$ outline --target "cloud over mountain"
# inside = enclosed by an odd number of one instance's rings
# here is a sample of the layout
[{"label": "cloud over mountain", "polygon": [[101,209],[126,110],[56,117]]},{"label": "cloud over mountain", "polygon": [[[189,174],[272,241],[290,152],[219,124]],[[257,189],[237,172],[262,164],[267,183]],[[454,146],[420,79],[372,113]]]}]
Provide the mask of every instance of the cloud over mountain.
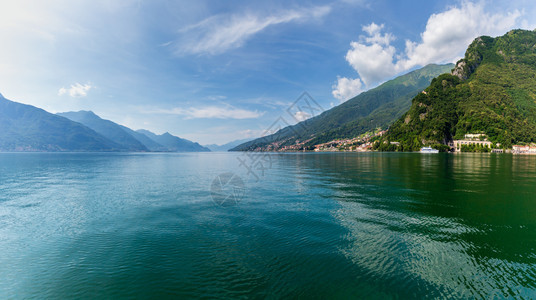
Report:
[{"label": "cloud over mountain", "polygon": [[398,74],[405,72],[413,68],[431,63],[437,63],[454,62],[461,57],[468,44],[477,36],[484,35],[498,35],[513,27],[522,15],[519,10],[497,13],[490,13],[486,10],[484,2],[474,2],[465,1],[459,6],[452,7],[443,12],[431,15],[428,20],[424,31],[420,34],[421,40],[417,42],[409,40],[405,40],[405,49],[401,51],[391,44],[397,37],[386,31],[383,24],[372,23],[361,28],[365,34],[360,36],[359,40],[351,42],[350,47],[345,58],[350,65],[359,75],[358,79],[339,78],[333,89],[333,96],[343,101],[361,91],[362,87],[354,82],[359,79],[366,88],[371,88]]}]

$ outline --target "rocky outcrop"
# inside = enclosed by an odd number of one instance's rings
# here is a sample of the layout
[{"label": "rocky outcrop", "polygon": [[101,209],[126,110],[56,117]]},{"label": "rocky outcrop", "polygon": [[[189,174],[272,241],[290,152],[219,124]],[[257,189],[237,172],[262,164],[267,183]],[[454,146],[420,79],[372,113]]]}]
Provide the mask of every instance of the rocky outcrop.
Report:
[{"label": "rocky outcrop", "polygon": [[451,74],[458,77],[461,80],[467,80],[480,64],[483,57],[482,50],[488,46],[488,43],[484,40],[490,37],[478,37],[470,45],[467,50],[464,58],[459,60],[456,65]]}]

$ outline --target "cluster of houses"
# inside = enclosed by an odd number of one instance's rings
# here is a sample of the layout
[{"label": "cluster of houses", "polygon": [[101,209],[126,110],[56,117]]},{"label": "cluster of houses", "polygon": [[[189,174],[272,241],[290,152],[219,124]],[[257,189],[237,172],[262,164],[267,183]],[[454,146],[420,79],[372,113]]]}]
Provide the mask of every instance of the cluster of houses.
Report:
[{"label": "cluster of houses", "polygon": [[[317,152],[350,151],[361,152],[366,152],[372,150],[373,145],[370,141],[373,137],[385,135],[386,131],[380,131],[372,133],[368,133],[356,138],[348,139],[333,140],[329,142],[315,145],[313,150]],[[464,139],[451,141],[448,145],[455,152],[461,152],[463,146],[474,147],[489,148],[489,152],[496,153],[503,153],[505,150],[501,148],[499,143],[495,144],[489,141],[486,134],[480,133],[475,134],[465,134]],[[302,149],[311,139],[294,144],[281,147],[279,143],[274,143],[268,146],[268,151],[297,151]],[[530,145],[514,145],[511,150],[506,150],[506,152],[510,152],[514,154],[536,154],[536,144],[532,144]],[[393,144],[400,144],[397,142],[390,142]]]},{"label": "cluster of houses", "polygon": [[321,152],[344,151],[349,151],[362,152],[371,151],[373,146],[369,139],[377,136],[381,136],[387,132],[385,130],[374,133],[368,133],[356,138],[350,139],[333,140],[329,142],[315,145],[315,152]]},{"label": "cluster of houses", "polygon": [[512,148],[512,153],[515,154],[536,154],[536,146],[534,145],[514,145]]}]

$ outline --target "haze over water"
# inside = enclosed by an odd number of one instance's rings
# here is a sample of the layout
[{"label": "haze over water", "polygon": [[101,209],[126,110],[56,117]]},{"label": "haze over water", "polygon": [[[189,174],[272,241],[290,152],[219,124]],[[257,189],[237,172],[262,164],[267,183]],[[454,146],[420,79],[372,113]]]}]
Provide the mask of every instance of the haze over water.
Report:
[{"label": "haze over water", "polygon": [[[407,153],[268,154],[272,165],[257,179],[240,164],[241,153],[172,154],[86,153],[4,153],[0,155],[0,298],[181,297],[219,297],[386,298],[445,298],[536,297],[536,156],[450,154],[426,155]],[[212,201],[211,188],[214,179],[224,172],[233,172],[243,180],[245,189],[238,204],[221,206]]]}]

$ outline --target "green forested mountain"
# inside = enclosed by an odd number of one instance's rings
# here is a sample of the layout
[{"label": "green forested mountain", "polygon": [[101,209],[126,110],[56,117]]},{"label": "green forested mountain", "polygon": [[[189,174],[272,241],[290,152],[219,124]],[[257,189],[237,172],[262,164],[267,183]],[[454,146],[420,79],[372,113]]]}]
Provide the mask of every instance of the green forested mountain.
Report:
[{"label": "green forested mountain", "polygon": [[407,111],[411,104],[411,99],[429,85],[433,78],[443,73],[450,72],[454,65],[449,64],[445,65],[430,65],[398,77],[359,95],[317,116],[292,126],[285,127],[274,134],[239,145],[230,151],[254,151],[273,150],[299,142],[308,141],[304,146],[306,147],[340,138],[352,138],[378,127],[385,128]]},{"label": "green forested mountain", "polygon": [[15,102],[6,99],[0,95],[0,151],[116,151],[120,149],[119,145],[102,136],[93,130],[81,124],[60,116],[49,113],[36,107]]},{"label": "green forested mountain", "polygon": [[[394,123],[386,134],[376,146],[381,150],[415,151],[424,145],[445,144],[454,139],[462,139],[466,133],[485,133],[491,142],[500,143],[501,147],[508,148],[514,144],[536,142],[536,31],[512,30],[503,36],[495,38],[484,36],[475,39],[468,48],[464,58],[459,61],[451,74],[442,75],[432,81],[429,87],[413,99],[410,110]],[[400,142],[398,146],[390,142]]]}]

